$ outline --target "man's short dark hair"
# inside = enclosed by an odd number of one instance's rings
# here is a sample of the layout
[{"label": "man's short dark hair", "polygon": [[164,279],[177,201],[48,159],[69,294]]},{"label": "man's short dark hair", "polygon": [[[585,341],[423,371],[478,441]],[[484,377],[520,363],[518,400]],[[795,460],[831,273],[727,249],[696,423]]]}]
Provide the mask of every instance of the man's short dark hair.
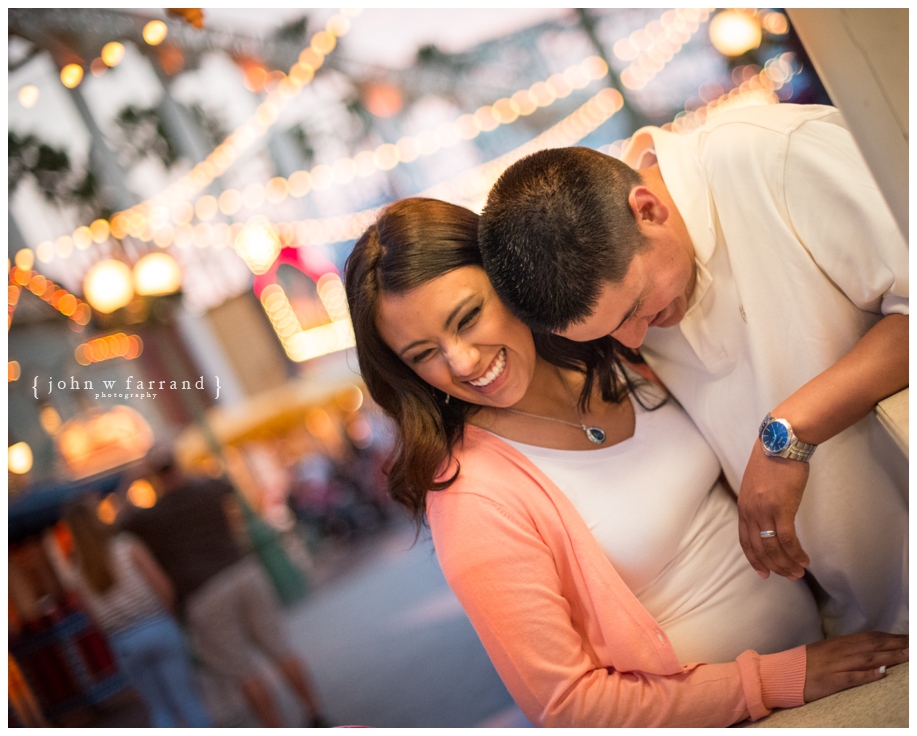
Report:
[{"label": "man's short dark hair", "polygon": [[540,151],[520,160],[506,170],[490,192],[480,221],[479,240],[484,266],[498,295],[521,320],[535,331],[558,332],[590,316],[598,300],[603,282],[617,283],[623,279],[635,254],[645,245],[628,202],[629,191],[643,182],[638,172],[616,159],[583,146]]}]

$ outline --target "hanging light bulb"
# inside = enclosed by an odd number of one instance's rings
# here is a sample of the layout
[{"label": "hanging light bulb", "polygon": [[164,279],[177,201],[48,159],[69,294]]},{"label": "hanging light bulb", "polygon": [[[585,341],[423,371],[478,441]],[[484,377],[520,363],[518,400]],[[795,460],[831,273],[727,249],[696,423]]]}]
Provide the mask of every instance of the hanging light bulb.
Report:
[{"label": "hanging light bulb", "polygon": [[121,261],[113,260],[106,260],[96,264],[87,272],[83,286],[85,297],[92,308],[101,313],[108,314],[128,304],[133,297],[132,273],[129,267]]},{"label": "hanging light bulb", "polygon": [[724,10],[716,15],[710,22],[709,31],[711,42],[718,51],[726,56],[736,57],[760,45],[762,38],[761,27],[757,19],[748,13],[734,10]]},{"label": "hanging light bulb", "polygon": [[154,252],[143,257],[135,265],[133,271],[134,290],[137,294],[145,296],[163,295],[175,293],[180,288],[182,275],[179,265],[172,256],[164,252]]}]

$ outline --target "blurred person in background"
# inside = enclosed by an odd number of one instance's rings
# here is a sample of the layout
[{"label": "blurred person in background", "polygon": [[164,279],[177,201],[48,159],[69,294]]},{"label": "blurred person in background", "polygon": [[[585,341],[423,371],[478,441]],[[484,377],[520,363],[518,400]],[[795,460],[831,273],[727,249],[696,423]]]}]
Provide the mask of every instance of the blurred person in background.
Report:
[{"label": "blurred person in background", "polygon": [[94,507],[81,501],[65,510],[65,519],[72,533],[75,550],[75,565],[73,581],[88,610],[106,636],[120,668],[148,706],[153,727],[213,727],[212,722],[199,697],[194,681],[193,670],[180,628],[170,612],[174,604],[174,589],[165,574],[142,542],[131,534],[117,531],[99,520]]},{"label": "blurred person in background", "polygon": [[270,581],[256,557],[241,550],[238,540],[245,537],[241,512],[230,485],[223,480],[185,477],[171,453],[161,453],[150,463],[159,500],[152,508],[135,510],[124,519],[124,527],[145,541],[175,588],[179,609],[199,659],[211,672],[238,686],[258,720],[266,727],[285,727],[267,682],[259,672],[255,652],[265,654],[294,691],[308,715],[308,726],[328,726],[303,664],[291,646],[282,616],[281,605]]},{"label": "blurred person in background", "polygon": [[721,481],[717,458],[681,408],[655,385],[640,356],[607,337],[592,343],[576,343],[551,335],[534,335],[497,297],[483,269],[477,242],[479,216],[461,207],[428,199],[407,199],[389,206],[358,241],[345,267],[345,285],[362,376],[373,399],[394,420],[397,436],[389,468],[389,492],[420,524],[426,515],[441,568],[516,703],[534,724],[565,727],[634,726],[724,726],[765,716],[775,707],[794,707],[885,676],[885,667],[907,661],[907,637],[872,632],[824,640],[813,596],[803,581],[774,576],[763,581],[747,563],[735,532],[738,508]]}]

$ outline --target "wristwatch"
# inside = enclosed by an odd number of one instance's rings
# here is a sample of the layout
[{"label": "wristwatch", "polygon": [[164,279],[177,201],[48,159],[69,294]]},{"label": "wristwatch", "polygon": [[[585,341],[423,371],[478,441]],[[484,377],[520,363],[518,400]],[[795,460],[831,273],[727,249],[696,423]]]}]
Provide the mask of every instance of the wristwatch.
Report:
[{"label": "wristwatch", "polygon": [[774,457],[782,457],[804,462],[808,462],[818,445],[801,442],[794,434],[791,426],[787,420],[772,417],[769,413],[763,421],[759,429],[759,437],[766,455]]}]

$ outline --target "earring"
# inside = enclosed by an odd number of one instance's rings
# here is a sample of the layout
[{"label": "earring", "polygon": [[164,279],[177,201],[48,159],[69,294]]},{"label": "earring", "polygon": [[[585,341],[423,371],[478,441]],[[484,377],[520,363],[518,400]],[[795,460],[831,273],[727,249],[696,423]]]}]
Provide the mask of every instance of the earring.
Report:
[{"label": "earring", "polygon": [[448,405],[450,401],[451,397],[451,395],[447,393],[445,393],[445,398],[444,403]]}]

